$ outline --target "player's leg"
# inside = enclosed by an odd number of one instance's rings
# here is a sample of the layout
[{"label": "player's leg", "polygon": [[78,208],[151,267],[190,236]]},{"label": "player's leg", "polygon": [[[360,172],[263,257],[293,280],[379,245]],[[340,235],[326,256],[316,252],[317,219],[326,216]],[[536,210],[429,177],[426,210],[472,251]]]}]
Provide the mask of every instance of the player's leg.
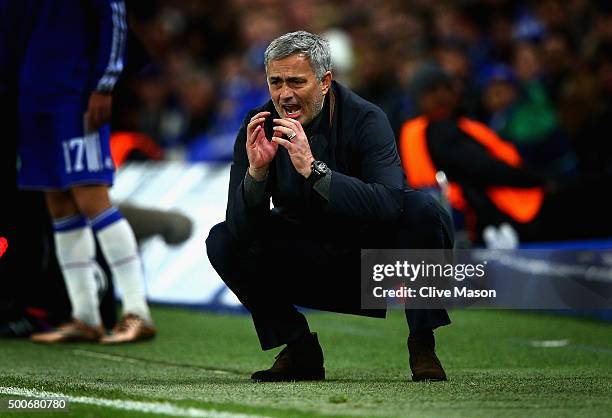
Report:
[{"label": "player's leg", "polygon": [[[452,249],[454,240],[452,226],[449,216],[432,197],[423,192],[407,190],[404,195],[404,213],[401,223],[397,229],[397,248],[412,249]],[[445,309],[406,309],[405,313],[410,331],[408,340],[409,360],[413,381],[430,380],[437,381],[446,379],[446,375],[441,363],[435,352],[435,340],[433,332],[436,328],[450,324],[450,319]]]},{"label": "player's leg", "polygon": [[62,271],[67,291],[72,307],[72,316],[76,320],[61,327],[57,330],[32,335],[32,341],[49,343],[73,341],[97,341],[103,334],[96,283],[94,278],[93,261],[95,257],[95,240],[85,217],[80,214],[69,192],[61,191],[47,191],[45,195],[48,209],[53,220],[54,237],[57,259]]},{"label": "player's leg", "polygon": [[[46,191],[47,205],[54,221],[56,250],[76,318],[73,323],[84,324],[89,328],[98,330],[100,322],[99,305],[92,261],[95,256],[95,240],[92,230],[69,189],[76,184],[112,184],[114,169],[111,158],[108,140],[110,129],[107,125],[94,132],[86,133],[83,124],[83,101],[70,95],[54,103],[42,101],[35,95],[24,92],[19,99],[19,187]],[[67,329],[58,341],[71,341],[73,335],[79,335],[74,329]],[[97,341],[102,333],[92,334],[90,339]]]},{"label": "player's leg", "polygon": [[102,343],[120,343],[152,338],[156,332],[153,326],[150,311],[147,304],[143,271],[135,237],[132,229],[119,210],[111,204],[107,185],[74,186],[71,191],[78,210],[87,217],[113,275],[116,284],[121,292],[123,308],[123,318],[110,336],[102,339]]}]

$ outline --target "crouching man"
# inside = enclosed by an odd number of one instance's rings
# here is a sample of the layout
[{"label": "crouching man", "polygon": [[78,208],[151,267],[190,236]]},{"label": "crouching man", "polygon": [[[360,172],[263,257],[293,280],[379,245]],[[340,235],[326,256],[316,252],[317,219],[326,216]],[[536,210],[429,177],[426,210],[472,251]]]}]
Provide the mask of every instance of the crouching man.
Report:
[{"label": "crouching man", "polygon": [[[362,309],[360,295],[360,248],[451,248],[453,236],[448,217],[430,197],[420,192],[407,190],[392,130],[384,113],[332,79],[329,43],[316,35],[299,30],[273,40],[266,50],[264,59],[271,100],[247,115],[236,139],[231,173],[226,220],[212,228],[206,243],[209,260],[223,280],[251,313],[262,348],[266,350],[285,345],[271,368],[253,373],[252,380],[259,381],[321,380],[325,378],[323,353],[316,334],[311,332],[305,317],[294,305],[322,310],[371,316],[384,316],[385,312]],[[408,346],[413,380],[446,380],[446,375],[435,353],[434,329],[450,323],[446,310],[405,310],[409,328]],[[270,197],[275,205],[270,210]]]}]

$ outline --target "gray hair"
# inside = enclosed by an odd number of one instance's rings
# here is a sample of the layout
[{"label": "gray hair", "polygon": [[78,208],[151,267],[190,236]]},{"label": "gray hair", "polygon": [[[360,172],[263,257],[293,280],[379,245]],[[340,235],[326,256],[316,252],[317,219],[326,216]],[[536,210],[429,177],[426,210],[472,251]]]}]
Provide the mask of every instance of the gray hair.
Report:
[{"label": "gray hair", "polygon": [[329,42],[320,36],[304,31],[297,31],[285,34],[273,40],[266,49],[264,55],[264,62],[267,73],[269,61],[282,59],[295,54],[304,54],[309,60],[317,79],[321,80],[327,71],[331,71],[331,56]]}]

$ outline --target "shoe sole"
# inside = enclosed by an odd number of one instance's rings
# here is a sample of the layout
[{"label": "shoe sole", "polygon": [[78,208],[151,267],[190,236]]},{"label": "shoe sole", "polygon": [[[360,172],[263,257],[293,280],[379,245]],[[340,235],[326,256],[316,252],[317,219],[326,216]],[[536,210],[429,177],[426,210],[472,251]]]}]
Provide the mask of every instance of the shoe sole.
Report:
[{"label": "shoe sole", "polygon": [[154,335],[149,335],[141,337],[139,337],[136,339],[122,341],[104,340],[104,338],[100,339],[99,342],[102,345],[111,345],[132,344],[142,342],[146,342],[152,340],[156,337],[156,334],[152,334]]},{"label": "shoe sole", "polygon": [[442,378],[431,378],[427,377],[419,378],[415,378],[413,375],[412,380],[414,382],[440,382],[449,380],[446,377]]},{"label": "shoe sole", "polygon": [[251,378],[252,383],[261,383],[286,382],[309,381],[318,381],[325,380],[325,370],[323,370],[319,373],[312,374],[306,375],[298,375],[290,377],[280,377],[277,379],[255,379]]},{"label": "shoe sole", "polygon": [[80,343],[98,343],[100,339],[96,338],[91,339],[89,338],[78,338],[68,337],[70,338],[48,339],[30,338],[30,342],[38,344],[59,344]]}]

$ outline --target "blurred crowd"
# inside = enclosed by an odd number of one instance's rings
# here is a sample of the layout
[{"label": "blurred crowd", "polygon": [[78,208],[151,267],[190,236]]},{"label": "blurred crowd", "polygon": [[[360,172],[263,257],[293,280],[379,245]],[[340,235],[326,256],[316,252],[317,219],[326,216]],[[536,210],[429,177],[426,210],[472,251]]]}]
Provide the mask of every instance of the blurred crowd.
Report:
[{"label": "blurred crowd", "polygon": [[231,159],[233,140],[246,111],[268,100],[262,53],[269,42],[281,33],[301,29],[321,34],[331,42],[335,78],[385,110],[397,134],[403,122],[417,113],[411,93],[411,78],[421,64],[435,62],[452,76],[455,87],[462,95],[462,112],[486,123],[504,138],[514,143],[529,166],[557,179],[571,178],[579,174],[598,175],[611,173],[612,75],[612,3],[606,1],[570,0],[517,1],[501,0],[444,1],[424,0],[309,0],[294,2],[275,0],[227,0],[221,3],[197,0],[156,0],[128,3],[131,27],[152,59],[150,65],[123,80],[115,114],[114,129],[139,131],[147,134],[165,149],[167,158],[184,158],[191,161]]},{"label": "blurred crowd", "polygon": [[[131,156],[199,161],[231,161],[235,137],[247,111],[269,100],[262,55],[269,42],[281,34],[300,29],[320,34],[330,41],[335,78],[385,111],[398,138],[403,123],[418,114],[415,97],[415,75],[422,66],[434,64],[451,76],[454,90],[460,94],[461,113],[483,122],[516,146],[527,166],[552,183],[596,184],[604,201],[612,171],[612,0],[303,0],[290,2],[277,0],[126,0],[130,28],[128,66],[114,93],[113,129],[129,134],[115,137],[121,142],[145,143]],[[0,152],[3,188],[13,193],[5,199],[14,205],[1,205],[5,227],[21,231],[11,242],[12,248],[23,248],[18,273],[25,277],[35,277],[64,289],[49,237],[51,226],[41,193],[17,192],[14,164],[15,148]],[[572,195],[544,215],[560,221],[555,226],[583,221],[590,222],[605,234],[612,228],[605,207]],[[599,212],[570,217],[556,210],[572,200],[586,208],[600,206]],[[9,134],[17,114],[12,100],[0,101]],[[29,296],[29,282],[20,280],[9,283],[20,288],[0,293]],[[133,225],[141,237],[154,232],[140,214]],[[19,312],[19,303],[0,301],[0,325],[5,312]],[[68,303],[65,295],[51,299],[64,309]],[[164,229],[164,239],[171,244],[179,239]],[[41,297],[58,291],[42,287]],[[0,335],[17,332],[0,326]],[[4,141],[3,147],[15,147],[11,141]],[[141,137],[152,138],[153,143],[140,141]],[[112,289],[108,301],[112,314]],[[20,216],[12,217],[13,206]]]}]

